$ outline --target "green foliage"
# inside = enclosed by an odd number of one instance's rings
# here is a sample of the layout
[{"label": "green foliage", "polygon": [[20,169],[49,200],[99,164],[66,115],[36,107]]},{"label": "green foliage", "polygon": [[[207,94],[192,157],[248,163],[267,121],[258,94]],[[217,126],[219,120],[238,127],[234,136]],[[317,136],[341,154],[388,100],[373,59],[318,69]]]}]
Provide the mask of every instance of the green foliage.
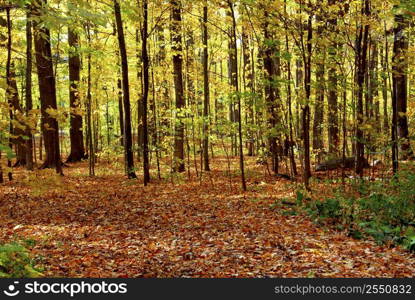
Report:
[{"label": "green foliage", "polygon": [[0,152],[5,152],[8,159],[11,159],[15,157],[15,155],[13,151],[10,147],[6,145],[0,144]]},{"label": "green foliage", "polygon": [[351,190],[346,191],[343,187],[334,191],[334,196],[323,200],[308,201],[304,202],[304,194],[301,192],[297,192],[297,205],[302,207],[317,221],[327,223],[335,223],[340,228],[347,228],[351,236],[357,238],[372,237],[379,243],[390,243],[403,246],[410,251],[415,251],[415,174],[409,171],[402,171],[389,182],[359,182],[353,186]]},{"label": "green foliage", "polygon": [[28,249],[23,245],[15,242],[0,245],[0,278],[35,278],[42,277],[42,273],[35,266],[34,260],[30,256]]}]

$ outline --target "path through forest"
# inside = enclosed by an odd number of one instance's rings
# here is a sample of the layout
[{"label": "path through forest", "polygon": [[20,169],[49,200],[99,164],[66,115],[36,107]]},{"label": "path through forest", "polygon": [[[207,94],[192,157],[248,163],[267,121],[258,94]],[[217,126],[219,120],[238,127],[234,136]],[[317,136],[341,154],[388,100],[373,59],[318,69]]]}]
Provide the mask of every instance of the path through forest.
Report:
[{"label": "path through forest", "polygon": [[234,174],[233,189],[229,188],[229,178],[224,174],[225,161],[216,160],[210,176],[204,173],[204,180],[195,179],[181,183],[163,180],[144,188],[140,180],[129,180],[113,173],[110,166],[98,170],[98,177],[92,178],[85,176],[87,164],[64,169],[65,177],[53,176],[47,171],[38,172],[27,179],[28,173],[18,173],[21,179],[0,187],[0,208],[1,238],[7,240],[18,238],[32,239],[36,241],[32,252],[40,257],[46,267],[45,274],[51,277],[357,277],[393,277],[413,276],[415,269],[415,257],[405,251],[347,237],[346,233],[318,226],[305,216],[286,216],[282,210],[269,207],[277,200],[289,195],[288,182],[280,179],[265,178],[261,167],[249,166],[248,181],[248,192],[242,193],[239,185],[238,174]]}]

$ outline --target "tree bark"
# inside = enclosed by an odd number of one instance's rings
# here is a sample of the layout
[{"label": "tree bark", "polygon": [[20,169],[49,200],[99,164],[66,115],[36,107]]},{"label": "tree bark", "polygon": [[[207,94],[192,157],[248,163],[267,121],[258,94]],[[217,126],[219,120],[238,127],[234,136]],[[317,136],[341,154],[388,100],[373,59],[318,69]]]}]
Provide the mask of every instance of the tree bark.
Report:
[{"label": "tree bark", "polygon": [[275,68],[273,58],[273,50],[270,44],[272,44],[272,38],[269,31],[269,25],[267,8],[264,8],[264,14],[265,22],[263,26],[264,36],[265,41],[264,50],[263,55],[264,53],[263,61],[265,74],[264,75],[265,95],[265,99],[267,107],[268,117],[267,116],[268,130],[268,141],[269,151],[271,155],[272,163],[272,169],[275,174],[278,174],[279,165],[277,147],[277,135],[276,131],[277,119],[277,111],[278,107],[275,86]]},{"label": "tree bark", "polygon": [[178,116],[177,117],[175,129],[174,148],[174,153],[173,172],[185,172],[184,139],[184,124],[182,120],[182,110],[185,106],[183,83],[183,72],[182,68],[183,64],[182,43],[181,22],[182,22],[181,11],[181,4],[180,0],[171,0],[172,9],[171,13],[172,17],[171,32],[172,40],[173,60],[174,84],[175,88],[176,108]]},{"label": "tree bark", "polygon": [[[334,154],[338,153],[339,139],[338,109],[338,95],[337,91],[338,85],[336,59],[338,48],[338,43],[335,41],[333,41],[330,46],[328,50],[328,87],[327,85],[328,93],[327,99],[328,105],[328,139],[329,153]],[[333,31],[337,31],[337,19],[332,17],[329,21],[329,30]],[[338,0],[329,0],[329,5],[335,5]]]},{"label": "tree bark", "polygon": [[80,112],[81,102],[80,95],[78,90],[78,86],[80,79],[81,64],[79,52],[79,36],[71,26],[68,30],[68,41],[70,49],[69,58],[69,85],[70,107],[71,111],[70,118],[70,141],[71,149],[69,157],[67,158],[67,162],[78,162],[85,158],[85,152],[83,138],[83,120]]},{"label": "tree bark", "polygon": [[[313,149],[318,152],[322,151],[324,149],[323,136],[324,107],[325,83],[325,52],[326,50],[324,46],[319,45],[316,50],[318,56],[316,59],[316,90],[314,111],[313,130]],[[323,28],[322,26],[319,26],[316,33],[319,38],[322,38]]]},{"label": "tree bark", "polygon": [[58,174],[62,174],[62,163],[60,155],[59,134],[59,130],[58,121],[47,110],[57,110],[56,85],[53,67],[50,38],[50,30],[40,20],[44,17],[42,13],[46,8],[47,3],[46,0],[35,0],[33,3],[32,15],[36,17],[34,23],[34,40],[36,55],[36,63],[38,76],[39,88],[41,103],[41,110],[42,120],[41,125],[46,155],[42,168],[55,168]]},{"label": "tree bark", "polygon": [[23,139],[25,132],[22,128],[21,120],[23,113],[20,103],[16,78],[14,62],[12,62],[12,22],[10,16],[10,9],[7,9],[7,30],[8,34],[7,47],[6,78],[7,85],[6,94],[6,99],[7,99],[10,111],[9,113],[10,117],[10,132],[12,136],[9,139],[10,143],[10,147],[15,146],[16,160],[14,167],[19,166],[26,164],[26,154],[25,143]]},{"label": "tree bark", "polygon": [[143,167],[144,185],[147,185],[150,181],[149,162],[148,139],[148,125],[147,118],[148,104],[149,82],[149,59],[147,46],[148,32],[148,0],[143,0],[142,4],[143,6],[143,16],[142,39],[142,52],[143,74],[143,85],[142,108],[142,116],[143,138]]},{"label": "tree bark", "polygon": [[124,149],[126,157],[127,169],[127,174],[129,179],[135,178],[137,177],[134,170],[134,164],[132,146],[132,137],[131,118],[130,97],[129,88],[128,65],[127,55],[124,32],[120,6],[118,0],[114,0],[114,11],[116,23],[118,40],[120,53],[122,74],[123,108],[124,106]]},{"label": "tree bark", "polygon": [[202,58],[203,62],[203,69],[204,91],[204,95],[203,118],[203,151],[204,171],[210,171],[209,160],[209,117],[210,95],[209,85],[208,54],[208,31],[207,27],[208,17],[208,1],[204,0],[203,7],[202,35],[203,45],[203,54]]},{"label": "tree bark", "polygon": [[[368,46],[369,24],[360,24],[357,38],[356,43],[356,61],[357,69],[356,74],[357,96],[357,105],[356,144],[356,173],[361,177],[363,176],[364,168],[364,134],[363,132],[364,118],[363,97],[365,78],[367,71],[367,54]],[[369,17],[370,11],[369,0],[365,0],[362,6],[362,13],[366,18]]]},{"label": "tree bark", "polygon": [[408,50],[409,44],[406,31],[409,26],[409,23],[402,14],[396,14],[395,16],[394,39],[392,64],[392,71],[393,93],[395,99],[397,114],[396,116],[397,120],[397,133],[400,140],[400,147],[402,159],[406,160],[409,159],[414,159],[414,154],[410,143],[409,136],[407,112],[407,107],[408,93],[407,89],[408,83]]},{"label": "tree bark", "polygon": [[[32,66],[33,62],[32,55],[33,42],[32,35],[32,23],[31,19],[30,8],[28,10],[26,17],[26,77],[25,88],[26,100],[25,98],[26,106],[26,116],[29,117],[33,108],[32,93]],[[27,139],[26,144],[26,166],[28,170],[33,170],[34,165],[33,158],[33,137],[32,130],[34,129],[27,125],[26,132]]]}]

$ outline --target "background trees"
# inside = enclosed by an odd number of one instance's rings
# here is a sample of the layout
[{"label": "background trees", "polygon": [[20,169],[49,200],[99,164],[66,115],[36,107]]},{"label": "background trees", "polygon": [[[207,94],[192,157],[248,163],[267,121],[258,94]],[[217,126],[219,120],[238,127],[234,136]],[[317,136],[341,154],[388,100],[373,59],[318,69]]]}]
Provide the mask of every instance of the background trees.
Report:
[{"label": "background trees", "polygon": [[[124,151],[128,178],[135,178],[134,154],[138,163],[143,165],[144,182],[148,183],[153,172],[168,166],[173,173],[209,171],[212,156],[239,156],[239,175],[246,190],[244,154],[259,156],[264,163],[269,163],[274,174],[284,172],[295,175],[299,170],[307,187],[315,163],[326,159],[354,157],[356,173],[363,177],[365,161],[377,158],[397,163],[399,159],[413,159],[411,148],[413,83],[413,11],[409,2],[366,0],[358,1],[312,0],[258,1],[187,1],[127,1],[37,0],[14,2],[3,1],[0,10],[0,39],[4,70],[1,129],[2,167],[12,174],[11,167],[26,164],[28,169],[44,158],[42,167],[55,168],[62,174],[62,158],[71,163],[80,161],[88,156],[93,163],[102,161],[104,156],[116,158]],[[137,100],[130,99],[130,94],[138,95]],[[32,49],[32,28],[34,45]]]}]

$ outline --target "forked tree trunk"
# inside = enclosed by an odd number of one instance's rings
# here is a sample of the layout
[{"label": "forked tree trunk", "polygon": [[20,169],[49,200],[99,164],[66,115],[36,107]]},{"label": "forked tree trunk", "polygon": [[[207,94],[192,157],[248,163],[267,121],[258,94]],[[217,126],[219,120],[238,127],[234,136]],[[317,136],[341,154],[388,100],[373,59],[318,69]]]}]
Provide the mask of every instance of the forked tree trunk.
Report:
[{"label": "forked tree trunk", "polygon": [[128,67],[127,54],[124,33],[123,25],[120,6],[118,0],[114,0],[114,9],[117,31],[121,62],[122,72],[122,87],[123,95],[124,117],[124,149],[126,157],[127,169],[127,174],[129,179],[136,178],[134,167],[132,144],[131,112],[130,105],[129,81],[128,74]]}]

